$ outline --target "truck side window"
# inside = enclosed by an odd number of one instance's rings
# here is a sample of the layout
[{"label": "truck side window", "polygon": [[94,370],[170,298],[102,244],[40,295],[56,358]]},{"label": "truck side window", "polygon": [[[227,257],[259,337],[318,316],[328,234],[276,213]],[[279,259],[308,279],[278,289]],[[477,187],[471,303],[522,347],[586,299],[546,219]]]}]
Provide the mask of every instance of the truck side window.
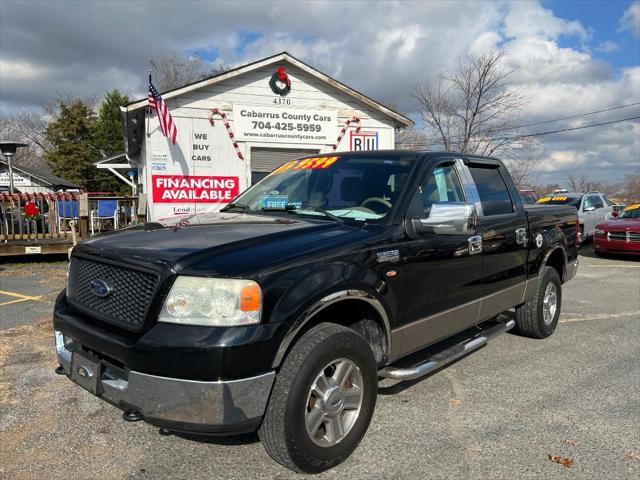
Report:
[{"label": "truck side window", "polygon": [[432,205],[437,202],[465,202],[463,190],[453,165],[442,165],[437,167],[431,172],[426,180],[421,187],[424,211],[426,216],[428,216]]},{"label": "truck side window", "polygon": [[477,189],[480,199],[484,216],[507,214],[513,213],[514,207],[506,184],[500,173],[499,169],[494,167],[488,167],[470,166],[469,169]]}]

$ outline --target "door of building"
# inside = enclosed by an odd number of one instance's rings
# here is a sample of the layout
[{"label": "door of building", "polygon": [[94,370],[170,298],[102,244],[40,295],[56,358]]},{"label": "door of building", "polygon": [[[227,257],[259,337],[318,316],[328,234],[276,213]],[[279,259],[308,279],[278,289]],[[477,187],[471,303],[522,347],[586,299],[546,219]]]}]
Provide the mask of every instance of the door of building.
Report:
[{"label": "door of building", "polygon": [[319,149],[274,148],[258,147],[251,147],[251,184],[255,184],[280,165],[288,161],[307,156],[319,154]]}]

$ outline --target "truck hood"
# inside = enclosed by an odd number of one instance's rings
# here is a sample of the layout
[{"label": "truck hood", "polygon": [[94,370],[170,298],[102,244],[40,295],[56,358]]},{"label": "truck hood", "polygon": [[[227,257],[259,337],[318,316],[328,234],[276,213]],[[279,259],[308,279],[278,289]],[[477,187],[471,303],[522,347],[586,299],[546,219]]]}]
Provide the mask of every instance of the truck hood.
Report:
[{"label": "truck hood", "polygon": [[[209,268],[229,275],[243,264],[264,264],[267,259],[275,261],[284,256],[294,257],[298,254],[312,250],[320,245],[326,248],[329,244],[345,244],[354,238],[337,241],[342,237],[362,230],[362,226],[342,224],[336,222],[293,215],[283,216],[257,215],[233,213],[219,213],[177,217],[148,223],[99,236],[86,241],[76,247],[74,254],[91,254],[139,264],[167,264],[181,271],[195,264],[200,268]],[[226,266],[219,263],[223,257],[227,257]]]}]

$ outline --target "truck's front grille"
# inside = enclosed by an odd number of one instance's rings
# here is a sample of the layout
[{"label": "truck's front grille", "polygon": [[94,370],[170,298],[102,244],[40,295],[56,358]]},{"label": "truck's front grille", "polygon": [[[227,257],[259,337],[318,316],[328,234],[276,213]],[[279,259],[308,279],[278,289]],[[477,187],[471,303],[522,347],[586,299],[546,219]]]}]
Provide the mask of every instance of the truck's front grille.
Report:
[{"label": "truck's front grille", "polygon": [[640,242],[640,233],[637,233],[625,231],[610,231],[608,234],[608,240],[618,240],[630,242]]},{"label": "truck's front grille", "polygon": [[103,321],[117,325],[129,330],[136,331],[142,329],[147,311],[151,303],[158,279],[154,274],[81,258],[73,258],[70,265],[68,298],[71,305]]}]

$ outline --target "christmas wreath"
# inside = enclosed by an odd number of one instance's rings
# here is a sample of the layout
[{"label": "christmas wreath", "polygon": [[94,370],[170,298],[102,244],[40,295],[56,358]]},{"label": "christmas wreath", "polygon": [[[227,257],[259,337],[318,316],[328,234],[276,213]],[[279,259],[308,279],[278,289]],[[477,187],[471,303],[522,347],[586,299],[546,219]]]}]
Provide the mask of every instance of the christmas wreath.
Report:
[{"label": "christmas wreath", "polygon": [[278,95],[282,96],[286,96],[290,92],[291,88],[291,81],[288,76],[284,67],[279,67],[276,72],[270,78],[269,84],[273,92]]}]

